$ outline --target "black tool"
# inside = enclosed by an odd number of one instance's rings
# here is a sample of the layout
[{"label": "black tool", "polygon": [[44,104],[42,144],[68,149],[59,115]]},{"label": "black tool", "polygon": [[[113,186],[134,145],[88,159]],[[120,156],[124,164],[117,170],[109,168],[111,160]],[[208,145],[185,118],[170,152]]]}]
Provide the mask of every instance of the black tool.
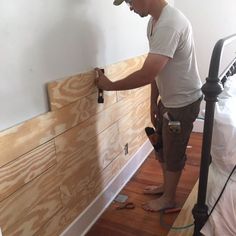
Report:
[{"label": "black tool", "polygon": [[[104,103],[104,99],[103,94],[104,96],[103,91],[102,89],[98,89],[98,103]],[[104,73],[105,72],[104,69],[102,69],[100,70]]]},{"label": "black tool", "polygon": [[162,141],[160,134],[158,134],[158,132],[151,127],[146,127],[145,130],[146,134],[148,137],[156,152],[157,152],[161,149],[162,149],[163,146]]}]

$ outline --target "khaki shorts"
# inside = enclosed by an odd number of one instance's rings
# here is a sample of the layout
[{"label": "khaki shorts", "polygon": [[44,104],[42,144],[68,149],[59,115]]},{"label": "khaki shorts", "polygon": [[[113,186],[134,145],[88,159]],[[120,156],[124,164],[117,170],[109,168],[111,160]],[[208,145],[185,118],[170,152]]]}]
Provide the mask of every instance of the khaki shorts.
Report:
[{"label": "khaki shorts", "polygon": [[[162,163],[166,163],[166,170],[175,172],[180,171],[184,168],[186,159],[186,154],[185,154],[187,146],[193,127],[193,123],[196,119],[199,113],[200,108],[200,104],[202,100],[202,97],[193,103],[184,107],[178,108],[165,108],[161,101],[159,101],[158,106],[158,131],[161,136],[163,144],[163,149],[159,151],[157,155],[157,159]],[[180,131],[176,133],[171,131],[169,127],[169,121],[166,117],[166,112],[172,121],[180,121]]]}]

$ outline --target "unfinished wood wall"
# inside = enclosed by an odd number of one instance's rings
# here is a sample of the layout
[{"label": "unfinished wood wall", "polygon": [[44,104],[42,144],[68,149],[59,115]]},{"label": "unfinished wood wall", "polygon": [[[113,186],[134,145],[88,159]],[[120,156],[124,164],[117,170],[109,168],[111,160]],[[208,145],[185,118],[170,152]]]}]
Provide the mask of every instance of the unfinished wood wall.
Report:
[{"label": "unfinished wood wall", "polygon": [[[97,90],[94,84],[95,72],[86,73],[50,83],[48,87],[51,109],[48,113],[41,115],[7,130],[0,132],[0,225],[4,236],[20,235],[24,236],[37,235],[48,236],[59,235],[98,195],[146,140],[144,128],[150,124],[149,113],[149,104],[150,90],[149,86],[129,91],[111,92],[105,92],[105,104],[97,104]],[[112,65],[105,68],[106,75],[113,80],[118,80],[136,70],[142,66],[145,56],[135,58]],[[127,142],[130,149],[128,155],[124,155],[124,147]]]}]

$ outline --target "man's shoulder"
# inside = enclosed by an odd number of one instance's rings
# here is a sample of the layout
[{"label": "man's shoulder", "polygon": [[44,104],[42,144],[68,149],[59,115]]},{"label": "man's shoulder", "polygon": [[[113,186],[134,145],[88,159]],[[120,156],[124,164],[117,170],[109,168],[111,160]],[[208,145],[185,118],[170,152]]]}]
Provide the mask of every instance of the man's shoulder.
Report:
[{"label": "man's shoulder", "polygon": [[163,25],[167,25],[176,26],[178,29],[180,26],[184,26],[189,27],[190,23],[186,16],[178,9],[172,6],[168,5],[168,7],[165,12],[164,17]]}]

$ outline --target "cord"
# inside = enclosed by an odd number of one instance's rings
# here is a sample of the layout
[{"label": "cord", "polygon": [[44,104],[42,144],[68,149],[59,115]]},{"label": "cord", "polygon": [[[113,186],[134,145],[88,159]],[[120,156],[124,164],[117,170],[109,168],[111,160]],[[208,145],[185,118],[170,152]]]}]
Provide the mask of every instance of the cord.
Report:
[{"label": "cord", "polygon": [[171,225],[164,222],[164,211],[161,211],[160,214],[160,225],[165,228],[169,230],[184,230],[189,228],[195,225],[194,224],[194,223],[188,225],[177,227]]},{"label": "cord", "polygon": [[[195,225],[194,224],[194,223],[188,225],[177,227],[175,227],[171,225],[164,222],[164,211],[161,211],[160,216],[160,225],[165,228],[169,230],[184,230],[189,228]],[[207,217],[207,218],[206,222],[210,216],[218,203],[228,183],[230,179],[236,168],[236,164],[227,179],[226,183],[225,183],[223,188],[220,194],[211,210]]]},{"label": "cord", "polygon": [[207,217],[207,219],[206,222],[210,216],[218,203],[226,187],[226,186],[228,183],[230,179],[236,168],[236,165],[235,165],[228,178],[225,184],[224,185],[224,186],[220,194],[211,210]]}]

